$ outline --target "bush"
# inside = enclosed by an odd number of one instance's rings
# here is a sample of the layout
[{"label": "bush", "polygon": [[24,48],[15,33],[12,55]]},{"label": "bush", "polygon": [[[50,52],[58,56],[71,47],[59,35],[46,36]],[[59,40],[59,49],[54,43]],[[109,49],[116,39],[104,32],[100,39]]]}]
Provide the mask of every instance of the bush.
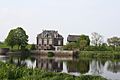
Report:
[{"label": "bush", "polygon": [[46,56],[50,57],[54,57],[55,56],[53,52],[48,52],[48,55]]},{"label": "bush", "polygon": [[35,44],[31,44],[30,50],[36,50],[36,45]]}]

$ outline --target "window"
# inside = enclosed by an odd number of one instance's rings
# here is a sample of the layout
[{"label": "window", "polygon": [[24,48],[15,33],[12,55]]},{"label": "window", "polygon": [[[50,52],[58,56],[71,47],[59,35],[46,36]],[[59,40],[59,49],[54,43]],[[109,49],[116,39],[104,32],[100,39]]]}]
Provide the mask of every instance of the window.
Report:
[{"label": "window", "polygon": [[52,43],[52,39],[49,39],[49,45],[53,44]]},{"label": "window", "polygon": [[61,45],[61,41],[59,39],[58,41],[58,45]]},{"label": "window", "polygon": [[42,39],[39,39],[39,44],[42,44]]},{"label": "window", "polygon": [[44,44],[47,44],[47,39],[44,39]]}]

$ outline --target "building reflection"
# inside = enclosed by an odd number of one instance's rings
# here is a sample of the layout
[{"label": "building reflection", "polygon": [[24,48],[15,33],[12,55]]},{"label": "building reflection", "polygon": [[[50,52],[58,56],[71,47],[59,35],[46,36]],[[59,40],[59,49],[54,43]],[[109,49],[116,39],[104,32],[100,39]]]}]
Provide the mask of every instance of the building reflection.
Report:
[{"label": "building reflection", "polygon": [[45,58],[37,57],[36,57],[36,67],[42,69],[43,69],[54,72],[58,72],[71,73],[83,73],[81,74],[86,73],[89,71],[89,61],[83,60],[64,60],[66,61],[62,60],[58,59],[60,60],[52,59]]},{"label": "building reflection", "polygon": [[63,63],[61,61],[57,61],[54,59],[45,59],[37,58],[36,61],[36,67],[41,69],[45,69],[49,71],[57,72],[61,72],[63,69]]}]

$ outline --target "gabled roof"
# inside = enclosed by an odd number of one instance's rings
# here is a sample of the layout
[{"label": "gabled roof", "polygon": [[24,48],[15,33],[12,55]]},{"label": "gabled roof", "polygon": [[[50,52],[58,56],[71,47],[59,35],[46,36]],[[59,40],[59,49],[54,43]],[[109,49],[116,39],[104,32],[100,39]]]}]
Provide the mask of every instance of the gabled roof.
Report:
[{"label": "gabled roof", "polygon": [[78,40],[80,37],[80,35],[68,35],[67,40],[69,42],[74,42],[78,41]]}]

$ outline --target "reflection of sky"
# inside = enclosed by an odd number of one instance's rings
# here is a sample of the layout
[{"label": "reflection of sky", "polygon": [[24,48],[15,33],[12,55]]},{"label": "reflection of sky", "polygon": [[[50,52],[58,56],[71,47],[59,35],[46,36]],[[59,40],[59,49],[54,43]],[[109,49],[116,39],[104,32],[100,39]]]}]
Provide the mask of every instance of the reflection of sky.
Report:
[{"label": "reflection of sky", "polygon": [[[114,73],[113,72],[113,71],[108,70],[109,65],[112,64],[111,61],[107,61],[104,66],[104,73],[101,75],[108,78],[108,79],[119,80],[120,78],[120,72]],[[119,69],[119,71],[120,71],[120,70]]]},{"label": "reflection of sky", "polygon": [[[120,78],[120,71],[119,73],[120,70],[117,71],[119,72],[115,73],[113,72],[114,68],[110,68],[113,69],[112,71],[108,70],[108,67],[113,67],[109,65],[113,65],[114,63],[110,61],[106,61],[104,65],[99,61],[93,60],[94,61],[90,62],[90,65],[88,73],[82,74],[85,75],[100,75],[108,79],[117,80],[119,80]],[[68,72],[67,69],[67,64],[62,63],[64,64],[63,67],[64,67],[63,70],[64,72]],[[70,72],[68,73],[74,75],[78,76],[81,74],[77,72]],[[120,67],[120,62],[118,64]]]},{"label": "reflection of sky", "polygon": [[[96,61],[94,60],[91,62],[91,64],[90,64],[91,66],[90,66],[90,69],[88,73],[86,73],[86,76],[87,74],[91,75],[91,74],[94,74],[94,75],[100,75],[108,79],[112,79],[112,80],[119,80],[120,79],[120,72],[117,72],[117,73],[113,73],[113,71],[108,70],[108,68],[111,64],[113,64],[113,63],[111,63],[111,61],[107,61],[107,62],[105,62],[105,65],[102,65],[102,64],[98,65],[98,61]],[[98,73],[98,72],[101,72],[101,73]],[[117,70],[120,71],[120,70]],[[119,63],[118,64],[119,65]],[[102,65],[102,66],[101,66]],[[112,68],[111,68],[112,69]],[[114,69],[114,68],[113,68]]]},{"label": "reflection of sky", "polygon": [[26,64],[27,62],[27,67],[30,68],[35,68],[36,66],[36,61],[33,62],[29,60],[25,60]]},{"label": "reflection of sky", "polygon": [[67,66],[67,64],[64,60],[63,64],[63,68],[62,72],[64,73],[68,73]]},{"label": "reflection of sky", "polygon": [[5,62],[6,62],[8,58],[6,56],[0,55],[0,61]]}]

